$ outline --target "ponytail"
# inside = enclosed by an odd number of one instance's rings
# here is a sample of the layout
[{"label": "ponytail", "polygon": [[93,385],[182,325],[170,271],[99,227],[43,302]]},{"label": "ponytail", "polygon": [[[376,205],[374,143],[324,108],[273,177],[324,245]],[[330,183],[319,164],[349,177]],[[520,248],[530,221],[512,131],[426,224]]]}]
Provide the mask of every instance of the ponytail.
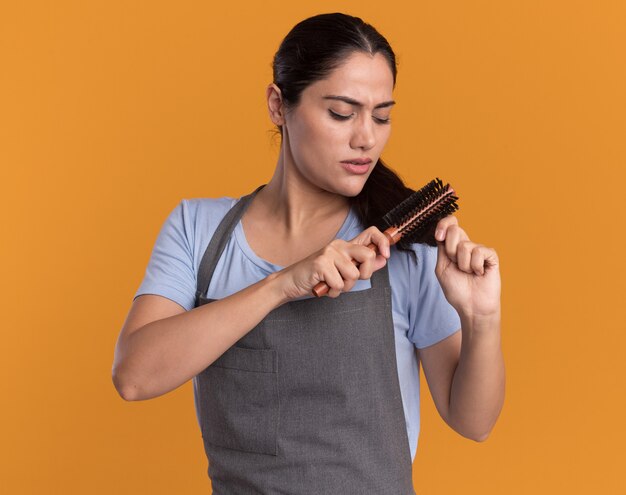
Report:
[{"label": "ponytail", "polygon": [[[409,196],[416,191],[405,185],[402,179],[380,159],[379,159],[362,190],[358,195],[352,198],[352,205],[355,209],[358,217],[364,227],[375,226],[382,231],[389,227],[383,220],[383,216]],[[400,241],[396,246],[399,250],[412,251],[409,244]]]}]

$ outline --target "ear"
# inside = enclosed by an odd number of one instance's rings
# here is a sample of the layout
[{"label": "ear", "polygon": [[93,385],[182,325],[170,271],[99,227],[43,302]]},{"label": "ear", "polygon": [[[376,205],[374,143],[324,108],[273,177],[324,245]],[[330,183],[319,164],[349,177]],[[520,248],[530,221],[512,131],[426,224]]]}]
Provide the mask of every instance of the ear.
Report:
[{"label": "ear", "polygon": [[281,90],[273,82],[267,87],[266,94],[269,114],[270,118],[275,125],[281,126],[285,123],[284,114],[284,108]]}]

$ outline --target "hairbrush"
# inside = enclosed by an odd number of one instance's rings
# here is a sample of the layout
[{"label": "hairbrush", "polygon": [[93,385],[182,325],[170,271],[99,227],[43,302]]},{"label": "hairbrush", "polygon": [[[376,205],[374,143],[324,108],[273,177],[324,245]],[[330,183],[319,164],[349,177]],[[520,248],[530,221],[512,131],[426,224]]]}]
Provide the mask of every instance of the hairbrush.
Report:
[{"label": "hairbrush", "polygon": [[[390,246],[402,241],[403,244],[418,243],[425,243],[435,247],[434,229],[440,219],[455,212],[459,209],[455,201],[459,199],[449,184],[444,185],[440,179],[436,178],[417,191],[413,193],[383,216],[382,221],[388,228],[383,232],[389,241]],[[323,281],[317,284],[312,290],[313,294],[317,297],[325,295],[330,287]],[[378,246],[372,242],[367,247],[378,253]],[[354,264],[358,266],[357,260],[352,260]]]}]

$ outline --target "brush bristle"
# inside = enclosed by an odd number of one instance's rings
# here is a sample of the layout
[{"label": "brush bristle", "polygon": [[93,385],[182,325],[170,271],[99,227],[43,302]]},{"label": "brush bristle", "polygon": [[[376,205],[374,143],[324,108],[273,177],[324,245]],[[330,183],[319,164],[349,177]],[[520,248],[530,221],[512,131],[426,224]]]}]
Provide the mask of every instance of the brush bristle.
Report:
[{"label": "brush bristle", "polygon": [[413,243],[423,243],[432,246],[437,245],[434,235],[436,225],[440,219],[455,212],[459,209],[456,202],[459,198],[453,194],[449,184],[444,185],[440,179],[436,178],[414,193],[390,211],[382,218],[387,227],[393,226],[400,229],[402,236],[399,242],[400,246],[407,247]]}]

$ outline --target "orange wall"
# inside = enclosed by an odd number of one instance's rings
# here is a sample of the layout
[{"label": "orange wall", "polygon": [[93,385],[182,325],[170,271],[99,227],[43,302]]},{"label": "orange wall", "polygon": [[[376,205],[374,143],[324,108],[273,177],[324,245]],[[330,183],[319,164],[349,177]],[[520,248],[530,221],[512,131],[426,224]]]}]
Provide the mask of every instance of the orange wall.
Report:
[{"label": "orange wall", "polygon": [[415,188],[438,175],[455,187],[461,199],[458,219],[473,240],[497,248],[503,281],[503,333],[508,383],[506,406],[490,439],[481,445],[465,440],[446,427],[436,415],[430,397],[424,393],[422,436],[414,467],[415,484],[420,494],[624,493],[624,345],[624,233],[623,208],[626,123],[626,4],[618,1],[461,1],[385,3],[380,1],[312,2],[89,2],[60,0],[53,2],[5,2],[0,9],[0,195],[2,218],[2,342],[0,346],[0,490],[4,493],[115,494],[208,493],[206,466],[189,383],[164,397],[140,403],[126,403],[116,395],[110,376],[114,344],[164,218],[182,198],[244,194],[270,178],[278,150],[264,106],[264,88],[271,80],[270,62],[280,40],[297,21],[316,13],[341,10],[368,19],[386,35],[400,56],[393,135],[383,156]]}]

